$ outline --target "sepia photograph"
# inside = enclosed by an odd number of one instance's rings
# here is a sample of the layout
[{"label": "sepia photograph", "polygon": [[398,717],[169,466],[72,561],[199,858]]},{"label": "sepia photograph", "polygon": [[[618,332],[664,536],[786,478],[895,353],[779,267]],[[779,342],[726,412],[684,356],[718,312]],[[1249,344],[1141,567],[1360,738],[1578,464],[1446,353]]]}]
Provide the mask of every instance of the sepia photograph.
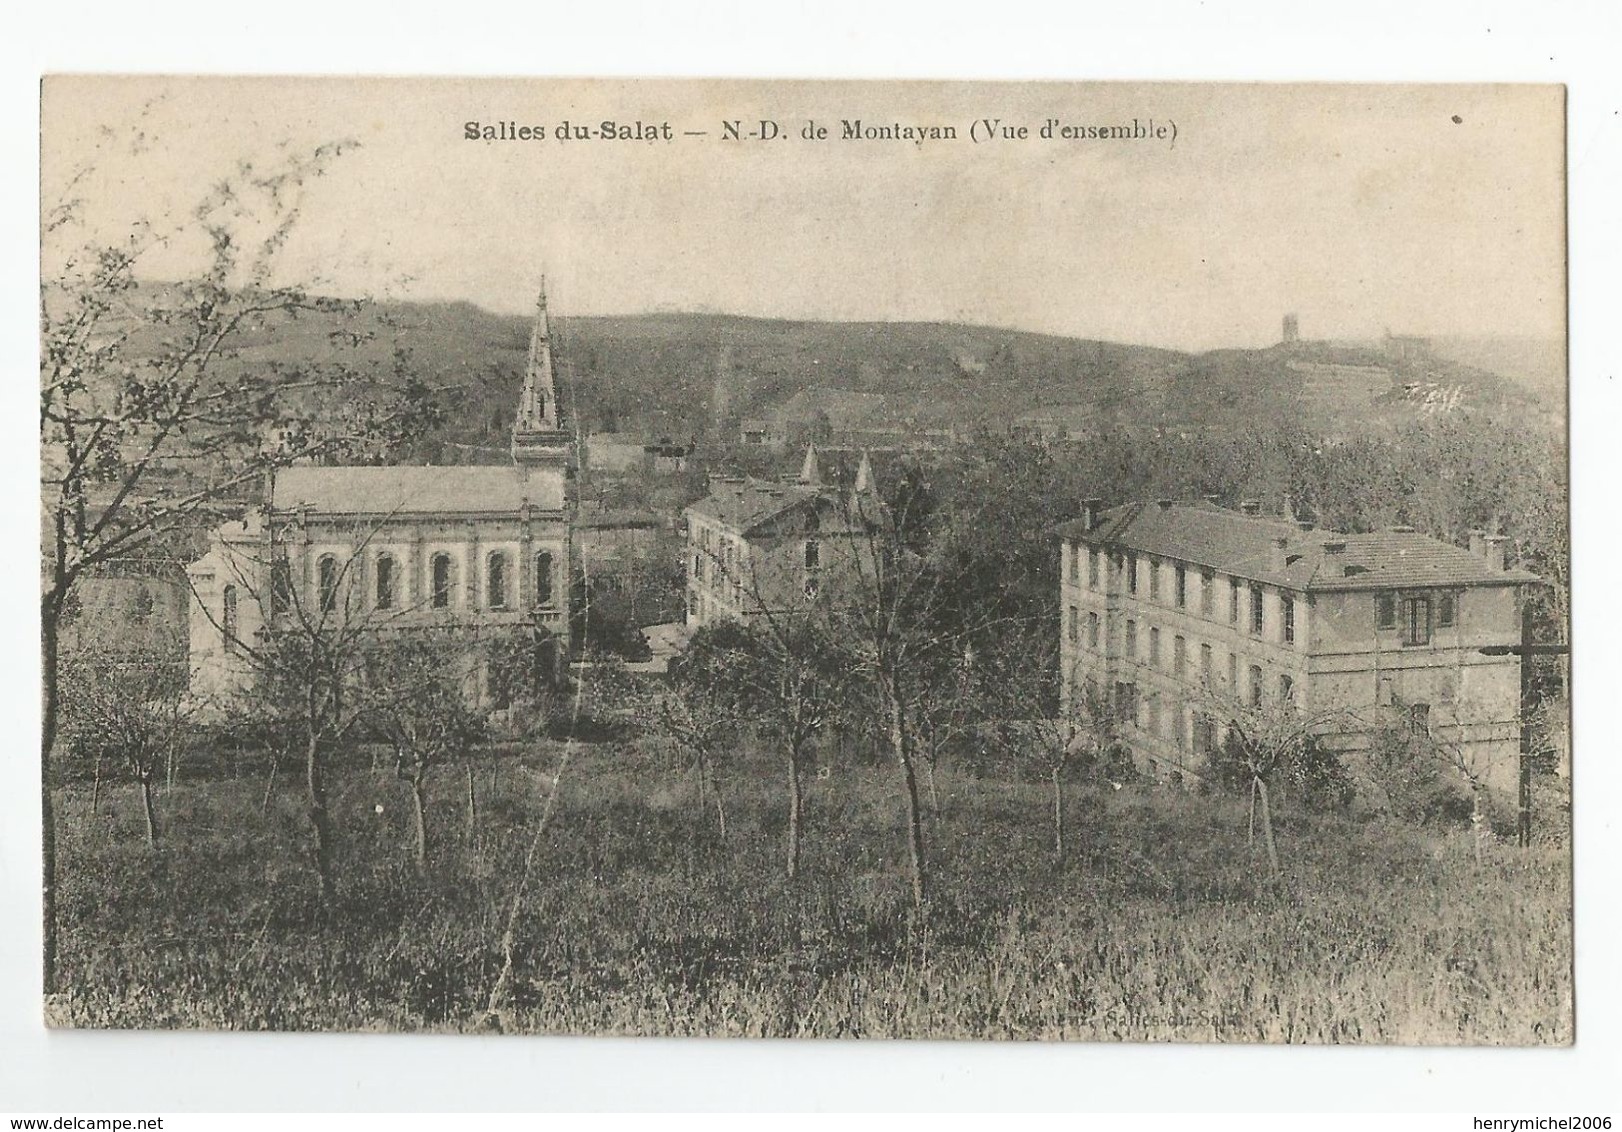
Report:
[{"label": "sepia photograph", "polygon": [[54,1029],[1561,1047],[1574,1044],[1565,88],[1549,85],[118,76],[55,74],[41,89],[39,470],[43,1017]]}]

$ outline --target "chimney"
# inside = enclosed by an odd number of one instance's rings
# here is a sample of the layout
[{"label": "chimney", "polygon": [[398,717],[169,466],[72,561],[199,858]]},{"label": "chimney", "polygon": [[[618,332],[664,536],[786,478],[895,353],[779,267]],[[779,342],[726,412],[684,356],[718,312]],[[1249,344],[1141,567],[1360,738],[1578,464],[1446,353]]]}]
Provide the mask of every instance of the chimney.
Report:
[{"label": "chimney", "polygon": [[1082,509],[1081,520],[1084,531],[1091,531],[1097,527],[1103,507],[1103,499],[1095,498],[1087,498],[1082,500]]},{"label": "chimney", "polygon": [[1489,570],[1500,571],[1508,570],[1507,557],[1507,549],[1508,537],[1500,534],[1484,535],[1484,554]]},{"label": "chimney", "polygon": [[1324,566],[1326,574],[1331,577],[1346,577],[1349,567],[1344,558],[1347,545],[1344,540],[1326,540],[1323,544],[1323,551],[1327,560]]},{"label": "chimney", "polygon": [[1484,557],[1486,546],[1486,533],[1478,528],[1469,530],[1469,552],[1475,557]]},{"label": "chimney", "polygon": [[1241,502],[1240,509],[1243,514],[1250,517],[1259,517],[1261,504],[1259,500],[1252,499],[1248,499]]},{"label": "chimney", "polygon": [[1269,568],[1275,572],[1282,572],[1287,566],[1287,556],[1288,540],[1284,537],[1276,537],[1272,541],[1269,551]]}]

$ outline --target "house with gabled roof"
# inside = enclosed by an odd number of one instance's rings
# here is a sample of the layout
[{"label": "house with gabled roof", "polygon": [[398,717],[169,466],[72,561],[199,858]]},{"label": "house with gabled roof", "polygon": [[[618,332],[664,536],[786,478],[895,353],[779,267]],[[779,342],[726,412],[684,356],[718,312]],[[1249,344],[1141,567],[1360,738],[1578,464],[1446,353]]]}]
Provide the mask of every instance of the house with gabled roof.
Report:
[{"label": "house with gabled roof", "polygon": [[781,481],[742,477],[712,476],[709,494],[684,510],[686,589],[685,623],[690,630],[725,619],[748,620],[755,617],[806,611],[852,581],[863,549],[864,517],[872,518],[878,505],[871,463],[864,454],[847,484],[823,482],[824,463],[814,445],[809,446],[798,477]]},{"label": "house with gabled roof", "polygon": [[1159,778],[1201,776],[1221,733],[1214,703],[1289,701],[1306,716],[1334,719],[1327,744],[1355,750],[1382,726],[1401,725],[1428,730],[1486,783],[1513,792],[1518,769],[1520,660],[1503,649],[1519,643],[1522,591],[1540,579],[1508,564],[1506,536],[1473,532],[1467,549],[1400,527],[1365,533],[1339,533],[1281,516],[1264,515],[1256,502],[1232,511],[1208,501],[1131,503],[1106,510],[1100,500],[1085,500],[1080,518],[1059,527],[1062,687],[1065,700],[1089,690],[1115,706],[1125,743],[1142,769]]}]

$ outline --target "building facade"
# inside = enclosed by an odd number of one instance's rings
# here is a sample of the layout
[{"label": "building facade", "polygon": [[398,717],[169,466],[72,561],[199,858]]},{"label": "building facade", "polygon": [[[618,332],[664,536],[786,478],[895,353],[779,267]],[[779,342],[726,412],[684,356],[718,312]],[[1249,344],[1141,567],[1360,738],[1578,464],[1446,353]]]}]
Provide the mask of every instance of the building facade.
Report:
[{"label": "building facade", "polygon": [[[200,700],[227,697],[249,690],[255,681],[252,642],[293,626],[356,625],[385,634],[440,627],[473,641],[498,633],[530,633],[556,666],[567,656],[572,505],[566,489],[573,439],[560,425],[543,284],[512,439],[512,464],[503,466],[288,467],[277,473],[260,508],[213,531],[209,551],[188,568],[192,597],[189,622],[191,689]],[[486,681],[481,667],[471,665],[469,690],[482,698]]]},{"label": "building facade", "polygon": [[1127,745],[1141,768],[1158,777],[1201,774],[1219,735],[1222,703],[1289,702],[1307,718],[1333,719],[1324,740],[1339,750],[1357,750],[1379,728],[1398,724],[1422,728],[1455,751],[1471,772],[1496,789],[1513,791],[1518,767],[1520,659],[1481,651],[1520,643],[1519,589],[1539,580],[1506,564],[1506,538],[1473,531],[1469,550],[1441,542],[1404,527],[1366,534],[1342,534],[1263,514],[1255,503],[1234,512],[1209,503],[1139,502],[1108,510],[1089,499],[1080,519],[1060,527],[1062,695],[1068,699],[1090,689],[1114,705]]},{"label": "building facade", "polygon": [[764,615],[803,612],[818,603],[845,598],[861,583],[863,563],[871,559],[864,520],[874,518],[878,504],[869,461],[864,457],[849,488],[822,483],[815,448],[809,449],[800,475],[790,483],[739,477],[713,477],[710,494],[684,511],[685,624],[689,631],[725,619],[746,620]]}]

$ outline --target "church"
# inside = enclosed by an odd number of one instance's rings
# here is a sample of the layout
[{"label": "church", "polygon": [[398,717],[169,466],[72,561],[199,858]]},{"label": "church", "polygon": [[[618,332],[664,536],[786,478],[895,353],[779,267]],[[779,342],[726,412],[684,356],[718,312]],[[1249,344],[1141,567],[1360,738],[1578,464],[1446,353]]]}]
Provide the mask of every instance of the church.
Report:
[{"label": "church", "polygon": [[[187,568],[190,584],[189,646],[192,694],[201,701],[218,702],[251,688],[255,673],[250,648],[254,641],[296,624],[321,630],[343,626],[382,633],[441,628],[471,640],[502,633],[532,633],[545,665],[558,674],[567,660],[572,506],[566,484],[574,453],[574,437],[561,425],[543,280],[512,437],[509,466],[296,466],[280,469],[269,483],[261,507],[213,530],[207,554]],[[470,691],[481,702],[489,697],[488,679],[481,666],[473,666]]]}]

